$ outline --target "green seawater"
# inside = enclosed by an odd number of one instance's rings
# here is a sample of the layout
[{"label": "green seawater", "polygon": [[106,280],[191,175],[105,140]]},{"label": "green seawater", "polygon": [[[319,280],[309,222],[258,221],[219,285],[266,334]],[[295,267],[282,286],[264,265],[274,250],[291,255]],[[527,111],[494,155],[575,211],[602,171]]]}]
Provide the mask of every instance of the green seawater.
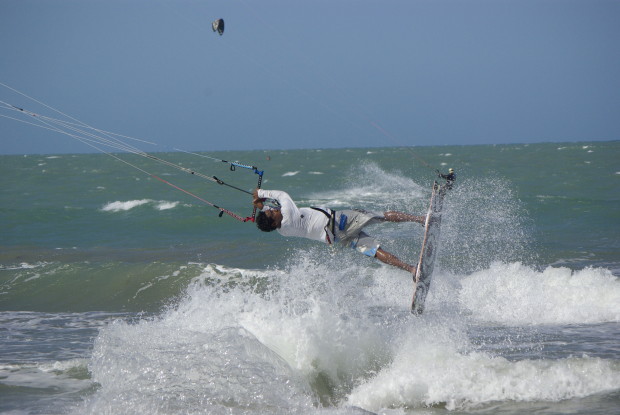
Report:
[{"label": "green seawater", "polygon": [[[185,267],[192,263],[211,263],[244,268],[261,268],[281,264],[289,258],[291,249],[314,246],[312,241],[283,239],[277,235],[259,233],[252,223],[242,223],[226,215],[219,217],[218,210],[106,154],[0,156],[0,172],[3,178],[0,193],[0,221],[2,228],[0,259],[0,282],[4,288],[0,310],[81,310],[155,309],[182,288],[194,274]],[[323,205],[335,208],[394,209],[421,214],[426,210],[432,182],[436,179],[435,168],[444,171],[453,166],[457,173],[457,182],[447,199],[439,260],[446,268],[463,273],[483,269],[494,261],[519,262],[532,266],[603,267],[620,274],[620,142],[600,142],[394,148],[284,150],[207,153],[213,157],[237,161],[264,169],[263,188],[285,190],[302,206]],[[208,201],[247,217],[252,213],[249,195],[134,155],[118,155],[126,161]],[[182,153],[157,153],[158,157],[217,178],[250,192],[256,185],[258,176],[249,169],[230,170],[227,164]],[[385,248],[413,261],[420,237],[419,230],[390,226],[376,230]],[[62,301],[62,294],[71,287],[103,294],[97,301]],[[136,292],[147,284],[153,285],[154,296],[136,296]],[[177,272],[177,282],[157,278]]]}]

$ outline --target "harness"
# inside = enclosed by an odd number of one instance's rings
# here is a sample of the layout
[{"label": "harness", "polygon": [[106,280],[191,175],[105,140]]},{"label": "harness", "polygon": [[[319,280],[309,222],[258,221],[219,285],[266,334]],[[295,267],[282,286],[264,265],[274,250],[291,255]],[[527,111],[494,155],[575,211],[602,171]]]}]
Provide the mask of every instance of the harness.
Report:
[{"label": "harness", "polygon": [[315,207],[310,207],[311,209],[322,212],[328,219],[328,225],[325,226],[327,240],[330,245],[334,243],[333,242],[330,238],[330,232],[328,231],[331,231],[331,235],[335,238],[335,215],[336,211],[328,208],[329,212],[321,208]]}]

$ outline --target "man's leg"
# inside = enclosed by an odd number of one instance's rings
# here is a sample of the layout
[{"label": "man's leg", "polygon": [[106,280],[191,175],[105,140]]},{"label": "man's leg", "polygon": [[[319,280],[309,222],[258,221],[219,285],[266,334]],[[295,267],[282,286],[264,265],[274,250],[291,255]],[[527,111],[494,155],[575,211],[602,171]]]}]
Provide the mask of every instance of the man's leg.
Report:
[{"label": "man's leg", "polygon": [[389,265],[395,266],[411,273],[415,276],[417,267],[404,262],[392,254],[380,248],[376,240],[362,231],[361,231],[356,238],[350,242],[350,246],[359,252],[370,257],[375,257],[380,261]]},{"label": "man's leg", "polygon": [[375,257],[382,262],[402,269],[407,271],[411,273],[415,276],[417,266],[407,264],[399,259],[391,253],[387,252],[380,248],[378,248],[376,252]]},{"label": "man's leg", "polygon": [[421,216],[409,214],[402,212],[392,211],[388,211],[384,213],[384,220],[391,222],[417,222],[421,224],[425,224],[426,216]]}]

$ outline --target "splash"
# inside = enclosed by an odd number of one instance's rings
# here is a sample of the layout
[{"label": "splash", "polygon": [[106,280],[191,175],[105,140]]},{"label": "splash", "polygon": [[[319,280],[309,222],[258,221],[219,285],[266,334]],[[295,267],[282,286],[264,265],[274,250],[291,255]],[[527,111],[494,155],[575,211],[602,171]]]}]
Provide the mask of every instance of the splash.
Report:
[{"label": "splash", "polygon": [[[333,256],[318,248],[290,251],[291,261],[282,269],[252,270],[208,264],[189,286],[183,298],[157,317],[130,323],[118,321],[100,331],[89,367],[100,389],[81,409],[81,413],[117,412],[125,407],[136,413],[179,413],[186,412],[221,413],[229,410],[247,413],[320,413],[322,408],[346,408],[343,413],[359,413],[360,409],[382,412],[385,408],[418,408],[438,405],[451,410],[473,408],[499,401],[508,402],[557,401],[611,391],[620,379],[620,368],[615,361],[586,356],[549,360],[511,360],[480,349],[470,338],[470,325],[497,313],[480,305],[470,307],[469,301],[494,297],[471,289],[486,283],[483,276],[513,269],[528,285],[527,272],[533,273],[532,279],[546,277],[518,264],[500,266],[466,277],[439,271],[434,289],[429,293],[427,314],[414,318],[408,311],[410,277],[405,273],[374,262],[368,262],[348,250]],[[512,307],[523,311],[533,307],[525,294]],[[613,283],[601,275],[590,283],[593,287],[605,281],[607,292]],[[566,293],[547,292],[547,299],[553,303]],[[560,280],[549,284],[568,284],[569,275],[560,275]],[[572,294],[579,292],[580,284],[573,284]],[[502,279],[488,289],[507,284]]]},{"label": "splash", "polygon": [[385,323],[385,316],[368,307],[374,302],[359,285],[372,283],[373,274],[342,259],[319,260],[315,251],[305,256],[298,252],[297,260],[283,270],[253,270],[229,268],[213,264],[206,266],[200,276],[194,279],[182,301],[155,319],[139,321],[135,324],[117,322],[102,330],[97,339],[90,367],[94,379],[102,388],[82,410],[86,413],[115,412],[120,401],[142,413],[145,407],[152,413],[166,413],[200,407],[215,412],[230,407],[257,413],[307,413],[322,405],[338,405],[359,380],[377,371],[390,360],[389,344],[394,326],[402,323],[398,319]]},{"label": "splash", "polygon": [[387,210],[422,211],[426,202],[426,189],[398,171],[389,172],[381,168],[378,164],[370,162],[355,166],[345,173],[344,178],[345,184],[343,188],[336,190],[309,194],[309,202],[319,205],[328,205],[335,209],[342,208],[359,208],[369,210]]},{"label": "splash", "polygon": [[518,198],[507,180],[497,177],[488,179],[465,179],[457,184],[445,199],[439,259],[441,265],[458,273],[463,274],[488,268],[495,261],[509,262],[520,261],[526,263],[534,263],[536,258],[536,248],[532,244],[532,224],[528,218],[522,202]]}]

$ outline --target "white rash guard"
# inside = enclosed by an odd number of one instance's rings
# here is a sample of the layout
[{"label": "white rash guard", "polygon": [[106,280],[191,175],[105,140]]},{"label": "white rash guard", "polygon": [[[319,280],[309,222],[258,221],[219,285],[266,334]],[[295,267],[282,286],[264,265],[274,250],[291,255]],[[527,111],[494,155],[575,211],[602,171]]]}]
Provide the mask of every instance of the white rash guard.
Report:
[{"label": "white rash guard", "polygon": [[[290,237],[302,237],[327,243],[329,243],[327,238],[326,227],[329,221],[328,217],[323,212],[310,208],[298,208],[289,195],[283,191],[258,189],[258,198],[267,198],[277,200],[280,205],[279,209],[282,215],[281,227],[276,230],[283,236]],[[263,210],[275,209],[266,205]],[[329,213],[330,209],[321,208]]]}]

